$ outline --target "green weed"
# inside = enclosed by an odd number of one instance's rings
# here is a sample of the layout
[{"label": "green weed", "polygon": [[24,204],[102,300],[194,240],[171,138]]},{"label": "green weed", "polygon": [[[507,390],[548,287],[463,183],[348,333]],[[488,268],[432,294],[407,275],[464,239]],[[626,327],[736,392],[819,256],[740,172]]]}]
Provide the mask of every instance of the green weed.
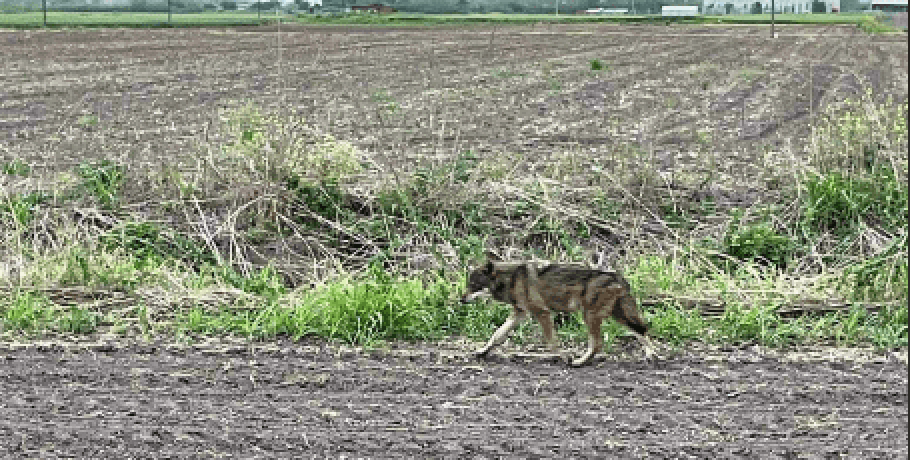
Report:
[{"label": "green weed", "polygon": [[123,167],[115,164],[107,160],[103,160],[96,164],[83,164],[79,166],[78,173],[82,180],[82,188],[95,197],[104,209],[111,209],[117,206],[120,198],[119,196],[124,178]]},{"label": "green weed", "polygon": [[88,334],[93,332],[97,329],[100,319],[99,314],[77,307],[70,307],[69,309],[61,313],[56,320],[57,329],[61,332],[76,334]]},{"label": "green weed", "polygon": [[120,249],[134,257],[136,270],[143,270],[149,267],[160,265],[164,260],[174,259],[181,260],[192,266],[213,265],[217,264],[217,258],[206,245],[191,238],[161,228],[153,223],[145,222],[141,223],[127,223],[120,226],[99,237],[101,247],[106,250],[112,251]]},{"label": "green weed", "polygon": [[396,112],[399,108],[399,106],[395,100],[384,91],[379,90],[375,92],[372,96],[373,100],[378,103],[379,107],[391,113]]},{"label": "green weed", "polygon": [[337,179],[329,178],[318,181],[307,180],[296,174],[292,174],[285,179],[285,184],[288,190],[294,191],[298,199],[312,212],[329,220],[336,221],[341,219],[344,214],[345,199]]},{"label": "green weed", "polygon": [[29,165],[18,159],[11,161],[4,164],[0,168],[4,174],[9,175],[16,175],[26,177],[30,174],[30,169]]},{"label": "green weed", "polygon": [[99,120],[98,116],[92,115],[84,115],[79,118],[77,122],[79,125],[87,127],[88,126],[94,126],[98,124]]},{"label": "green weed", "polygon": [[233,269],[229,267],[211,265],[206,267],[201,270],[202,274],[206,275],[210,275],[223,281],[229,285],[242,291],[268,299],[274,299],[287,292],[282,278],[272,267],[266,267],[252,271],[249,275],[245,275],[238,273]]},{"label": "green weed", "polygon": [[0,216],[8,215],[16,224],[23,227],[27,227],[33,220],[35,211],[38,206],[51,200],[51,196],[41,192],[31,192],[31,193],[9,199],[6,203],[0,202]]},{"label": "green weed", "polygon": [[908,299],[908,283],[910,279],[908,275],[907,242],[907,236],[905,232],[902,237],[894,238],[888,246],[880,252],[856,265],[852,265],[846,268],[841,276],[841,285],[846,286],[852,300],[867,301],[873,299]]}]

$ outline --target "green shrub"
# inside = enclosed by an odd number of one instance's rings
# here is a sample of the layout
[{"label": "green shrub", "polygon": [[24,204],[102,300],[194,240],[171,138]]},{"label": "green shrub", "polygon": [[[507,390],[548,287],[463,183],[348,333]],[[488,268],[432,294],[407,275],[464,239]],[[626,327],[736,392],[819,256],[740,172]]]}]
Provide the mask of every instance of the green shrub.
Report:
[{"label": "green shrub", "polygon": [[779,234],[769,223],[765,222],[749,225],[741,225],[742,210],[735,210],[733,220],[723,240],[723,252],[732,257],[741,261],[757,262],[767,264],[769,263],[779,268],[785,267],[797,246],[789,236]]},{"label": "green shrub", "polygon": [[298,198],[309,210],[318,215],[329,220],[336,221],[340,219],[340,213],[344,207],[344,195],[336,178],[327,178],[316,182],[305,179],[298,175],[292,174],[285,179],[285,184],[288,189],[295,192]]}]

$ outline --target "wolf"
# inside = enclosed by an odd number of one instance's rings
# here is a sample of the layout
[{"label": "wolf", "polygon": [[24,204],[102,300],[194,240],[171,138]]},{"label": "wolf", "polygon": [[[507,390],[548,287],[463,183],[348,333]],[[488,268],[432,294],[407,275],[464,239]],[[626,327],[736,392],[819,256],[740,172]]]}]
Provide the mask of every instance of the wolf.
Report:
[{"label": "wolf", "polygon": [[589,342],[586,354],[570,363],[574,367],[586,365],[603,347],[601,324],[604,319],[610,317],[631,329],[642,344],[649,360],[654,358],[654,347],[647,333],[648,327],[642,316],[635,300],[631,295],[629,283],[620,274],[566,264],[551,264],[538,268],[535,262],[505,262],[492,253],[486,252],[487,262],[469,272],[466,292],[460,302],[468,303],[485,294],[491,295],[494,300],[513,305],[513,311],[506,321],[497,329],[485,346],[474,353],[479,357],[485,357],[495,347],[501,344],[515,327],[531,314],[541,326],[545,342],[551,351],[559,353],[559,344],[554,336],[553,311],[575,312],[581,311],[588,330]]}]

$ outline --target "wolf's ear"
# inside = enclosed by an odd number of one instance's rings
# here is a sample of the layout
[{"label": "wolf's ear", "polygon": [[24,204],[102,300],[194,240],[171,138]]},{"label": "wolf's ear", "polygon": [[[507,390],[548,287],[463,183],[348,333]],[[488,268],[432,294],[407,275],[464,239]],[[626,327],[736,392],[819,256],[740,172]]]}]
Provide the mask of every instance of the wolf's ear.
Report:
[{"label": "wolf's ear", "polygon": [[484,252],[488,261],[494,261],[498,262],[502,260],[502,259],[495,254],[488,250]]}]

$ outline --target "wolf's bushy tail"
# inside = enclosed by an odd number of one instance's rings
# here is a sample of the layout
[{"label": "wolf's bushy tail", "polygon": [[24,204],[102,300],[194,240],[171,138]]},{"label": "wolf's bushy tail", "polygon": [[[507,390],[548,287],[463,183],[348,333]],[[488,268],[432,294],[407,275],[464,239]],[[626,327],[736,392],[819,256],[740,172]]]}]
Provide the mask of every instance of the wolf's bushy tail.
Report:
[{"label": "wolf's bushy tail", "polygon": [[617,300],[612,317],[619,322],[625,325],[640,335],[647,336],[648,325],[641,314],[636,301],[631,295],[625,295]]}]

